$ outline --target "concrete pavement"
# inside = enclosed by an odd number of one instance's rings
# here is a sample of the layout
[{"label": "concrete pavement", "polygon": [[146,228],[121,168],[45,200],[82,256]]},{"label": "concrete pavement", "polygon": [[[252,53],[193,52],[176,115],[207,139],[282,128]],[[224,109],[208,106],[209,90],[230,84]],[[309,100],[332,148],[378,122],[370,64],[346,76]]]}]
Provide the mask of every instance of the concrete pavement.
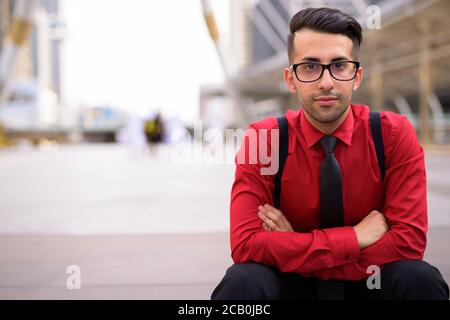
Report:
[{"label": "concrete pavement", "polygon": [[[228,252],[228,236],[222,232],[213,234],[122,235],[69,236],[59,235],[30,235],[0,236],[0,299],[180,299],[208,299],[213,289],[223,274],[225,267],[231,263]],[[80,267],[81,288],[70,290],[65,283],[71,274],[66,272],[69,265],[76,265]]]}]

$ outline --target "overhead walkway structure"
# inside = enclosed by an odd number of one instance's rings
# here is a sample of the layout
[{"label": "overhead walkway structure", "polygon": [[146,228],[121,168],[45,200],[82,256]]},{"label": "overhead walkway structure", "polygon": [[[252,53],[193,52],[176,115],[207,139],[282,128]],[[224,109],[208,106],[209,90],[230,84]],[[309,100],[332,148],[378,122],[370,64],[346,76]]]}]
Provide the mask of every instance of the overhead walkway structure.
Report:
[{"label": "overhead walkway structure", "polygon": [[[307,7],[330,7],[337,8],[355,17],[363,26],[364,38],[360,53],[360,60],[364,69],[364,78],[361,86],[352,98],[353,102],[366,104],[375,110],[389,110],[404,114],[409,118],[415,127],[422,143],[444,145],[450,143],[450,18],[450,1],[442,0],[337,0],[307,1],[285,0],[262,0],[239,8],[245,11],[232,10],[232,15],[239,14],[244,17],[243,27],[231,32],[231,38],[242,37],[238,32],[246,34],[240,46],[235,46],[234,53],[244,57],[231,81],[235,94],[233,101],[242,111],[243,116],[238,122],[243,125],[269,115],[277,115],[283,113],[286,109],[299,107],[295,98],[290,95],[283,81],[283,68],[289,65],[286,50],[289,20],[298,11]],[[378,28],[376,19],[377,9],[380,17]]]}]

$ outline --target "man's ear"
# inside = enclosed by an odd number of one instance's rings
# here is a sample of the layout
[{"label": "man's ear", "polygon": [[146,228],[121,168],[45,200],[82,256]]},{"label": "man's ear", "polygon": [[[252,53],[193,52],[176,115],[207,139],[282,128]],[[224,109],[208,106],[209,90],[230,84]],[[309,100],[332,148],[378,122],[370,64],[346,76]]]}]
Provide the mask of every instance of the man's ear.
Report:
[{"label": "man's ear", "polygon": [[361,67],[360,66],[357,72],[353,86],[353,91],[356,91],[359,87],[362,81],[363,77],[363,68]]},{"label": "man's ear", "polygon": [[293,72],[289,69],[291,68],[286,67],[285,69],[284,67],[284,80],[286,85],[291,93],[295,93],[296,91],[295,81]]}]

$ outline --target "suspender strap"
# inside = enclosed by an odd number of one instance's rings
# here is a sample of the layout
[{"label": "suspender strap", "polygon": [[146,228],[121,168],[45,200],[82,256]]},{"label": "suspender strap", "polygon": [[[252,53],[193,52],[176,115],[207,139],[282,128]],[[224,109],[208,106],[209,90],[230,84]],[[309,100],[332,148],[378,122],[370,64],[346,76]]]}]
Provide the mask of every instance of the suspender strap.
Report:
[{"label": "suspender strap", "polygon": [[385,163],[384,146],[382,136],[381,121],[381,117],[379,112],[370,112],[370,123],[372,135],[376,151],[380,172],[383,180],[384,179],[385,173]]},{"label": "suspender strap", "polygon": [[274,198],[274,206],[279,209],[280,207],[281,180],[282,175],[288,153],[289,140],[288,131],[288,123],[286,117],[279,117],[277,118],[279,130],[279,165],[277,173],[275,177],[275,187],[273,196]]}]

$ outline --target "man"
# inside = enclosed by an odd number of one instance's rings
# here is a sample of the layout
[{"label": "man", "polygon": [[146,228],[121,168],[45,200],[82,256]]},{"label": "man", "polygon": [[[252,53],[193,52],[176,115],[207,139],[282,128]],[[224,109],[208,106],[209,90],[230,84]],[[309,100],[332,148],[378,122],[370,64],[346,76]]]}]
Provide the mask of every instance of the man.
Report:
[{"label": "man", "polygon": [[[352,93],[361,84],[363,73],[358,61],[358,53],[362,39],[361,27],[356,20],[338,10],[326,8],[310,8],[298,12],[291,20],[288,41],[288,53],[291,66],[284,69],[284,80],[290,91],[297,97],[302,108],[298,111],[287,111],[289,147],[281,182],[281,207],[274,208],[274,175],[260,174],[265,165],[261,160],[249,161],[249,130],[257,131],[259,151],[263,142],[269,154],[278,141],[268,135],[259,135],[263,130],[271,131],[279,128],[275,118],[268,118],[251,125],[236,159],[243,155],[248,161],[236,161],[236,174],[231,194],[231,249],[234,262],[212,294],[213,299],[449,299],[448,287],[437,269],[422,260],[426,244],[427,221],[426,178],[423,150],[419,144],[413,127],[404,116],[388,112],[381,112],[381,132],[384,145],[385,167],[384,175],[380,170],[369,120],[370,109],[366,106],[351,104]],[[381,273],[375,275],[374,286],[368,286],[366,280],[379,266]]]}]

